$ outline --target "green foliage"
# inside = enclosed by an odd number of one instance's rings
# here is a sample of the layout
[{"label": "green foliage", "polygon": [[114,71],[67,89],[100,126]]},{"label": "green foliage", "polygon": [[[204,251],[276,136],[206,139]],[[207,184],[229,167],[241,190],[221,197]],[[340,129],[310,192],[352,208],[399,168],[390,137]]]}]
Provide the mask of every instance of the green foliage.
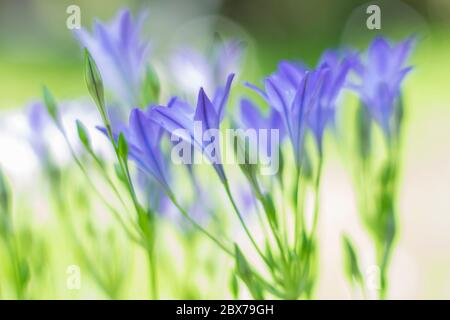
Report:
[{"label": "green foliage", "polygon": [[239,295],[239,286],[238,279],[235,273],[233,271],[230,276],[230,290],[231,294],[234,299],[238,299]]},{"label": "green foliage", "polygon": [[128,156],[128,144],[126,139],[123,133],[122,132],[119,134],[118,141],[118,148],[119,156],[125,161],[127,160]]},{"label": "green foliage", "polygon": [[43,88],[43,98],[44,104],[46,107],[48,113],[53,120],[57,125],[61,125],[60,122],[58,112],[58,106],[52,94],[49,89],[45,86]]},{"label": "green foliage", "polygon": [[246,285],[254,299],[260,300],[264,299],[264,297],[261,285],[255,276],[249,264],[241,251],[235,243],[235,251],[236,269],[236,273]]},{"label": "green foliage", "polygon": [[362,273],[360,269],[358,258],[356,251],[349,237],[345,235],[342,236],[342,241],[344,260],[344,267],[345,273],[350,283],[354,284],[358,283],[363,286],[364,285],[363,281],[363,277]]},{"label": "green foliage", "polygon": [[10,194],[11,192],[7,183],[6,178],[3,173],[3,169],[2,171],[0,167],[0,210],[1,214],[8,214],[10,210]]},{"label": "green foliage", "polygon": [[83,145],[88,151],[92,152],[92,148],[90,138],[86,128],[83,123],[79,120],[76,120],[76,124],[78,136]]},{"label": "green foliage", "polygon": [[154,104],[159,102],[161,88],[159,78],[156,72],[152,66],[148,65],[146,69],[145,77],[143,83],[142,93],[142,97],[143,105],[146,106],[152,103]]},{"label": "green foliage", "polygon": [[362,159],[366,160],[370,156],[372,143],[372,136],[371,132],[372,122],[367,107],[360,103],[358,108],[356,117],[357,133],[357,149]]}]

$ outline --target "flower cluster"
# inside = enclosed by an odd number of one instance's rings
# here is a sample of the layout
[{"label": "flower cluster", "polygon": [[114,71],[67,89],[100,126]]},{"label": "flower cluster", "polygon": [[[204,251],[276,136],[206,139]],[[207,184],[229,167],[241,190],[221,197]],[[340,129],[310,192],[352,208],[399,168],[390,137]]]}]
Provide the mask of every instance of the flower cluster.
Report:
[{"label": "flower cluster", "polygon": [[[125,193],[120,192],[90,145],[86,130],[78,122],[78,134],[89,155],[100,164],[102,175],[125,208],[131,202],[136,215],[128,222],[111,206],[128,235],[148,252],[151,273],[154,278],[159,219],[166,211],[177,210],[194,231],[210,239],[235,261],[234,279],[239,278],[254,298],[260,299],[268,296],[291,299],[313,296],[318,276],[318,224],[320,212],[320,189],[323,164],[326,158],[326,133],[329,128],[334,129],[345,93],[356,92],[367,117],[363,125],[370,127],[374,123],[378,124],[389,143],[401,125],[398,114],[402,83],[410,68],[405,65],[413,44],[412,38],[393,46],[384,37],[373,40],[366,54],[339,50],[324,52],[313,67],[294,61],[280,61],[275,72],[262,79],[261,85],[241,83],[235,79],[244,58],[244,46],[238,40],[228,40],[216,45],[212,57],[204,58],[188,48],[173,55],[169,69],[176,70],[169,84],[161,83],[155,73],[145,73],[150,67],[148,44],[142,42],[140,32],[144,22],[144,15],[134,22],[129,11],[123,9],[109,25],[96,22],[93,35],[83,30],[76,34],[85,50],[85,73],[87,86],[104,122],[99,127],[109,141],[115,156],[115,172]],[[386,272],[394,234],[395,189],[399,158],[389,149],[384,175],[378,190],[386,191],[374,194],[382,205],[372,212],[361,214],[375,224],[370,228],[376,239],[377,255],[382,257],[382,289],[386,288]],[[273,177],[264,177],[259,170],[261,163],[243,163],[231,168],[224,165],[222,159],[225,143],[217,138],[225,125],[245,133],[236,136],[236,153],[243,150],[245,161],[255,152],[254,146],[247,147],[250,130],[276,130],[279,140],[267,146],[269,156],[281,155],[283,160],[279,174]],[[214,202],[210,187],[201,183],[201,175],[191,163],[179,168],[170,159],[172,148],[180,142],[205,157],[214,170],[219,188],[213,192],[225,192],[224,199]],[[212,219],[199,221],[198,216],[214,216],[221,228],[232,214],[218,215],[220,211],[234,212],[252,249],[226,235],[226,230],[211,231]],[[159,94],[143,105],[141,97],[146,95],[145,81],[189,94],[195,89],[197,98],[194,106],[186,96],[173,95],[165,105],[160,105]],[[114,119],[111,108],[107,109],[104,90],[130,107],[128,124]],[[252,223],[246,212],[250,207],[237,201],[236,190],[249,189],[251,207],[258,213],[258,224]],[[357,263],[357,254],[349,238],[345,237],[345,249],[351,258],[350,277],[361,279]],[[180,191],[176,177],[180,170],[187,172],[188,178]],[[315,196],[312,211],[304,202],[309,191]],[[184,191],[193,191],[195,200],[190,203],[183,198]],[[247,90],[248,94],[237,97],[232,86]],[[55,101],[45,102],[50,113],[55,113]],[[255,251],[259,260],[252,264],[246,259]],[[253,92],[259,93],[261,105],[249,97]],[[152,279],[153,293],[157,298],[156,279]],[[196,135],[197,125],[207,138]],[[230,112],[238,100],[238,112]],[[314,218],[312,224],[306,222],[308,214]],[[82,162],[75,158],[85,174]],[[356,161],[365,162],[367,158],[362,157]],[[125,194],[129,197],[128,202],[123,200]],[[222,209],[222,200],[227,203]]]}]

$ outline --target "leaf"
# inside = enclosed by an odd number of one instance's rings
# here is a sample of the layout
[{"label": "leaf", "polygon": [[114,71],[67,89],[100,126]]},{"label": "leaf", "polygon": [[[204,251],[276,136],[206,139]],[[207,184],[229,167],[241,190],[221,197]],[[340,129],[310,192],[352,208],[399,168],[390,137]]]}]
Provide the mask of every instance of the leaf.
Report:
[{"label": "leaf", "polygon": [[359,266],[358,259],[356,252],[350,240],[345,234],[342,238],[343,243],[344,257],[344,266],[346,275],[353,286],[355,280],[363,286],[363,277]]},{"label": "leaf", "polygon": [[10,201],[11,193],[9,188],[5,177],[0,167],[0,236],[6,236],[10,228],[10,213],[11,205]]},{"label": "leaf", "polygon": [[308,148],[303,148],[303,152],[301,156],[301,171],[302,177],[308,180],[312,181],[313,177],[313,170],[314,172],[313,163],[311,159],[310,152],[309,150],[308,152]]},{"label": "leaf", "polygon": [[127,160],[128,154],[129,149],[127,141],[123,133],[122,132],[119,134],[118,141],[118,147],[119,155],[123,160]]},{"label": "leaf", "polygon": [[127,182],[126,178],[121,167],[117,162],[115,165],[114,163],[114,169],[117,177],[122,183],[126,184]]},{"label": "leaf", "polygon": [[246,285],[255,300],[260,300],[264,299],[263,293],[261,289],[261,285],[259,283],[256,279],[247,261],[237,245],[235,243],[235,249],[236,267],[238,275]]},{"label": "leaf", "polygon": [[235,273],[233,272],[232,271],[230,278],[230,289],[233,299],[238,299],[239,293],[239,285],[237,277]]},{"label": "leaf", "polygon": [[261,200],[268,220],[275,228],[278,228],[278,222],[275,208],[273,200],[270,194],[266,193],[267,194],[264,194]]},{"label": "leaf", "polygon": [[151,248],[153,244],[155,235],[154,232],[155,220],[154,213],[150,209],[146,210],[140,205],[138,204],[137,210],[138,218],[138,224],[139,228],[141,231],[147,245]]},{"label": "leaf", "polygon": [[397,139],[401,138],[400,137],[402,125],[404,121],[405,113],[403,97],[401,94],[395,106],[394,119],[394,126]]},{"label": "leaf", "polygon": [[30,280],[30,270],[28,264],[25,260],[21,260],[19,264],[19,274],[21,283],[24,288]]}]

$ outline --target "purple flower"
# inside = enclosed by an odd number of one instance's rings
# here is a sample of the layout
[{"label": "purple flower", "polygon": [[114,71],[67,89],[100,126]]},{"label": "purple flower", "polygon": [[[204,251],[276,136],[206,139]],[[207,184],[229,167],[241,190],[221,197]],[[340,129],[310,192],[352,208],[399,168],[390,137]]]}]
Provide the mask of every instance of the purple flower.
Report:
[{"label": "purple flower", "polygon": [[[249,129],[253,129],[258,131],[262,129],[271,130],[278,130],[279,136],[280,143],[286,135],[285,130],[282,119],[280,113],[276,109],[272,108],[267,115],[262,114],[258,107],[251,101],[249,99],[243,98],[240,103],[240,117],[239,117],[243,127]],[[268,143],[268,154],[272,154],[271,143]]]},{"label": "purple flower", "polygon": [[320,153],[322,153],[322,142],[324,132],[328,124],[334,120],[336,108],[335,104],[339,93],[343,86],[350,67],[350,59],[339,59],[335,53],[327,52],[321,57],[317,69],[309,70],[300,64],[284,61],[279,64],[277,71],[264,80],[265,91],[254,86],[248,85],[258,92],[277,113],[281,116],[283,124],[292,144],[297,164],[301,162],[304,136],[307,128],[310,129],[315,139]]},{"label": "purple flower", "polygon": [[310,82],[307,87],[307,79],[311,77],[304,67],[294,63],[283,61],[278,66],[278,70],[264,80],[265,92],[254,86],[248,85],[261,94],[267,102],[281,117],[283,124],[292,144],[297,164],[300,163],[303,140],[305,129],[305,113],[306,100],[311,100],[312,93],[318,91],[315,84]]},{"label": "purple flower", "polygon": [[240,118],[244,127],[248,128],[259,129],[279,129],[281,138],[285,135],[284,128],[281,116],[277,110],[273,109],[270,110],[268,115],[262,114],[258,107],[249,99],[243,98],[240,103]]},{"label": "purple flower", "polygon": [[[195,110],[186,103],[181,101],[177,98],[171,100],[167,107],[156,107],[151,110],[150,118],[171,134],[175,135],[192,145],[206,155],[212,164],[222,181],[226,181],[224,170],[219,160],[221,155],[213,157],[209,153],[205,153],[205,149],[213,142],[218,145],[213,139],[209,140],[195,134],[195,129],[196,123],[200,123],[203,135],[213,130],[218,130],[224,115],[224,110],[229,94],[234,74],[228,76],[227,82],[225,87],[216,93],[216,99],[212,102],[206,94],[203,88],[199,90],[196,109]],[[215,150],[217,153],[221,150]]]},{"label": "purple flower", "polygon": [[320,154],[322,151],[323,137],[325,130],[328,125],[334,125],[335,116],[337,107],[336,106],[337,99],[346,82],[347,76],[352,65],[353,57],[352,55],[345,56],[344,58],[340,58],[336,52],[332,51],[326,51],[320,59],[318,69],[323,75],[323,79],[317,79],[314,81],[321,81],[320,85],[320,89],[316,98],[316,101],[312,101],[313,106],[307,116],[307,120],[308,126],[311,130],[316,140]]},{"label": "purple flower", "polygon": [[130,155],[140,166],[143,170],[151,174],[164,188],[169,189],[166,177],[163,154],[161,153],[160,146],[160,141],[162,134],[160,127],[153,122],[149,117],[149,113],[145,113],[139,109],[135,109],[131,112],[129,124],[129,133],[131,144],[134,148],[130,148]]},{"label": "purple flower", "polygon": [[129,122],[129,127],[121,130],[124,134],[127,140],[129,147],[129,158],[136,163],[139,169],[153,177],[160,185],[164,190],[170,194],[170,188],[167,179],[167,175],[165,165],[165,160],[160,148],[160,142],[162,135],[162,130],[155,122],[150,119],[149,115],[153,109],[151,107],[146,113],[140,109],[136,108],[131,111]]},{"label": "purple flower", "polygon": [[298,103],[299,99],[300,86],[304,86],[305,80],[306,70],[302,67],[293,63],[283,61],[279,64],[277,72],[265,79],[264,83],[266,96],[270,106],[276,110],[281,115],[285,127],[292,144],[297,163],[300,163],[302,144],[303,146],[304,126],[304,109],[302,105]]},{"label": "purple flower", "polygon": [[149,43],[141,42],[140,35],[140,31],[146,16],[145,14],[140,15],[136,21],[134,21],[129,10],[125,9],[120,11],[112,21],[108,25],[95,21],[93,34],[89,34],[86,30],[80,29],[75,33],[82,46],[87,48],[95,60],[98,66],[106,87],[123,103],[130,105],[135,105],[139,103],[140,92],[149,54]]},{"label": "purple flower", "polygon": [[351,85],[359,94],[361,100],[368,109],[371,116],[381,127],[386,135],[390,138],[393,129],[391,123],[392,116],[395,110],[395,105],[401,94],[401,85],[406,74],[413,68],[409,66],[405,66],[406,61],[409,57],[414,44],[414,38],[409,38],[395,45],[391,44],[385,39],[381,37],[377,37],[372,42],[367,52],[367,62],[359,60],[353,67],[361,82]]}]

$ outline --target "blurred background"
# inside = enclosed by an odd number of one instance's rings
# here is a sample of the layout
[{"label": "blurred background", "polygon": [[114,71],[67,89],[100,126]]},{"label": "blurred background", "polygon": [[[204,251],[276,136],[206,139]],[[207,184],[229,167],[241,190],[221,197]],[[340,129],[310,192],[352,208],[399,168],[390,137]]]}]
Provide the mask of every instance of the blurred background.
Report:
[{"label": "blurred background", "polygon": [[[8,137],[19,132],[23,126],[19,114],[24,113],[30,102],[40,98],[42,85],[47,85],[59,100],[71,100],[87,96],[83,74],[82,52],[71,31],[66,26],[67,6],[75,4],[81,8],[81,25],[90,31],[95,18],[107,22],[120,8],[129,7],[135,13],[145,9],[150,13],[142,33],[152,42],[152,59],[156,66],[164,65],[166,55],[183,41],[187,44],[201,46],[217,32],[244,39],[248,50],[241,79],[256,83],[275,69],[279,59],[301,60],[313,66],[325,49],[341,47],[364,48],[375,35],[380,33],[397,41],[415,33],[418,38],[418,44],[411,61],[415,68],[405,83],[406,128],[400,201],[400,235],[390,274],[390,297],[412,299],[450,299],[450,28],[450,0],[391,0],[387,1],[327,0],[308,1],[296,0],[233,0],[229,1],[209,0],[102,1],[48,0],[0,0],[0,126],[0,162],[18,193],[23,192],[15,201],[25,201],[23,206],[32,209],[33,215],[46,218],[46,213],[37,166],[28,149],[15,143]],[[323,200],[320,230],[321,244],[321,272],[317,298],[353,298],[352,294],[343,276],[340,239],[343,232],[351,234],[363,257],[362,268],[369,277],[373,266],[371,244],[357,216],[351,176],[336,139],[327,139],[330,156],[327,161],[322,192]],[[367,5],[375,3],[381,7],[381,30],[370,30],[366,27]],[[56,266],[49,278],[61,277],[61,297],[78,297],[77,293],[65,292],[65,265]],[[215,292],[212,297],[223,297],[220,293]],[[58,234],[49,241],[57,242]]]}]

